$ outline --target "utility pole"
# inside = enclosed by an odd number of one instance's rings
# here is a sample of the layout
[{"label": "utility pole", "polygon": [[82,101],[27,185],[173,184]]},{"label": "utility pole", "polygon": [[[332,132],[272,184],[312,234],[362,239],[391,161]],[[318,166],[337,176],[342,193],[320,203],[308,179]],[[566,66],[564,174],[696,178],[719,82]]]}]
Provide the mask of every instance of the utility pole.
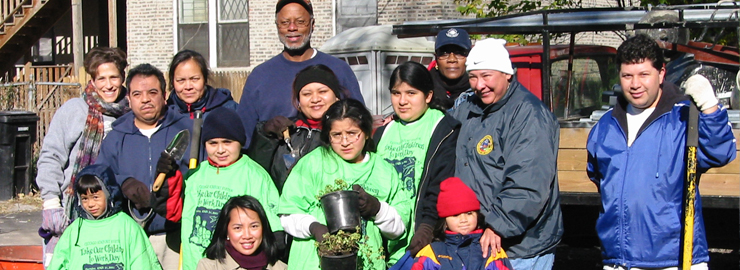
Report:
[{"label": "utility pole", "polygon": [[72,18],[72,23],[73,33],[72,37],[74,66],[75,76],[79,78],[85,74],[79,74],[79,71],[83,64],[84,46],[83,22],[82,19],[82,0],[71,0]]},{"label": "utility pole", "polygon": [[108,11],[109,43],[109,47],[118,47],[118,43],[117,36],[118,38],[117,28],[118,30],[117,21],[117,0],[108,0]]}]

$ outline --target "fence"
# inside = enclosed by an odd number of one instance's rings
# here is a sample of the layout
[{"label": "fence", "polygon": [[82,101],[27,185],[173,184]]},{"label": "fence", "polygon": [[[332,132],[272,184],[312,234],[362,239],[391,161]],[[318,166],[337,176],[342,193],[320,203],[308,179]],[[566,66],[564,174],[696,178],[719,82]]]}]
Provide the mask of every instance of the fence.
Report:
[{"label": "fence", "polygon": [[38,66],[31,66],[30,63],[24,66],[16,68],[16,75],[11,82],[0,84],[0,110],[22,110],[36,112],[40,118],[37,128],[37,140],[34,146],[34,154],[42,143],[50,122],[56,110],[65,102],[69,99],[78,96],[81,92],[81,85],[72,74],[72,65]]}]

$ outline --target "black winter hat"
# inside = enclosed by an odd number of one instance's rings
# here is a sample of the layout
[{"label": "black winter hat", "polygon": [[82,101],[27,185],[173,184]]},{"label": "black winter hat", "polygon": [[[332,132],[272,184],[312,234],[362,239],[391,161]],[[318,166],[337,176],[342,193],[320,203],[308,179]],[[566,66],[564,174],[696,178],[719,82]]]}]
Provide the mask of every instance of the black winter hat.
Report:
[{"label": "black winter hat", "polygon": [[223,107],[219,107],[211,111],[204,121],[201,133],[201,142],[202,144],[211,139],[216,138],[223,138],[233,140],[239,142],[243,147],[246,142],[246,136],[244,127],[240,118],[234,110]]}]

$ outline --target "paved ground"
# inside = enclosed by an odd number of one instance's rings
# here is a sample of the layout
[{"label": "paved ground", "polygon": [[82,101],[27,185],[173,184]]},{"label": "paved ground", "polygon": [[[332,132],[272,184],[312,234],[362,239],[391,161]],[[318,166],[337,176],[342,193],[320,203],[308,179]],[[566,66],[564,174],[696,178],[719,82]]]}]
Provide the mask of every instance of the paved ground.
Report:
[{"label": "paved ground", "polygon": [[38,235],[37,231],[41,223],[41,210],[33,207],[21,204],[12,211],[0,214],[0,245],[41,245],[41,239]]}]

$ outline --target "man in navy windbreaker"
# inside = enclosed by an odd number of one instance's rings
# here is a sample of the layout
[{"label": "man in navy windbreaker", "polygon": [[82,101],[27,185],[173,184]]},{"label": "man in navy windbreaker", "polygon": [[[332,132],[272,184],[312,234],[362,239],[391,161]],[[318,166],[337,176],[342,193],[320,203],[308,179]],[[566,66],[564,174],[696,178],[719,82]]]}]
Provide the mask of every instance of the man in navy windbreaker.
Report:
[{"label": "man in navy windbreaker", "polygon": [[[659,268],[678,267],[680,259],[683,196],[685,171],[685,160],[686,124],[691,98],[701,111],[698,124],[699,144],[697,155],[698,172],[705,171],[712,167],[723,166],[735,158],[736,145],[725,108],[720,105],[708,80],[700,75],[691,76],[683,85],[687,96],[681,93],[676,85],[664,80],[666,70],[661,50],[653,39],[645,35],[638,35],[627,40],[618,48],[617,57],[620,81],[624,95],[620,96],[617,106],[606,113],[592,129],[587,142],[588,158],[587,170],[589,177],[597,186],[601,195],[602,209],[596,227],[602,246],[604,269]],[[697,190],[695,209],[693,260],[691,269],[706,269],[709,258],[700,197]]]},{"label": "man in navy windbreaker", "polygon": [[[150,209],[151,188],[157,175],[158,161],[162,152],[179,131],[190,128],[190,122],[187,116],[166,108],[164,96],[165,82],[162,72],[148,64],[142,64],[129,71],[126,84],[129,91],[127,96],[132,110],[115,121],[112,130],[103,141],[96,164],[105,164],[112,169],[126,199],[122,208],[144,226],[157,256],[164,269],[177,269],[179,256],[176,250],[179,245],[170,243],[168,248],[167,233],[171,234],[170,239],[179,239],[179,236],[171,233],[179,231],[179,224],[174,223],[155,213]],[[176,161],[182,170],[188,169],[186,159]]]}]

